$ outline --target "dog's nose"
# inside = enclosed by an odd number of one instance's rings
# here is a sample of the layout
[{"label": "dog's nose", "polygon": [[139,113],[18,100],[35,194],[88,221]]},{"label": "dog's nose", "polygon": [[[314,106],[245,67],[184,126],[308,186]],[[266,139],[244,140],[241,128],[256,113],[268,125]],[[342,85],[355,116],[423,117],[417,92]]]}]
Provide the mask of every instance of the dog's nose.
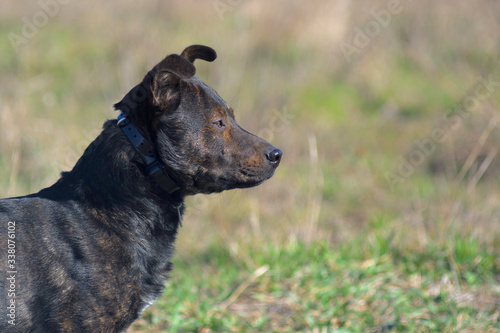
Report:
[{"label": "dog's nose", "polygon": [[282,156],[282,152],[280,149],[274,148],[266,154],[267,159],[271,162],[271,163],[276,164],[280,162]]}]

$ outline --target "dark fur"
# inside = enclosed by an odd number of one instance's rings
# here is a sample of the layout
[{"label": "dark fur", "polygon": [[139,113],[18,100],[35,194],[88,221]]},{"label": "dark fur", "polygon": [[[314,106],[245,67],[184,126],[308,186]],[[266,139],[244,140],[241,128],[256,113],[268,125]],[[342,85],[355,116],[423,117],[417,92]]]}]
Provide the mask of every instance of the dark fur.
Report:
[{"label": "dark fur", "polygon": [[[190,46],[180,55],[170,55],[151,70],[139,85],[132,89],[115,107],[124,112],[155,148],[155,156],[180,189],[169,195],[147,175],[143,159],[114,120],[105,121],[102,132],[88,148],[72,170],[64,173],[54,185],[26,197],[0,200],[0,315],[0,332],[122,332],[137,319],[145,308],[160,296],[164,282],[171,267],[170,260],[177,231],[184,208],[183,202],[186,195],[217,192],[230,189],[254,186],[271,177],[279,163],[281,152],[265,141],[245,131],[235,122],[233,111],[217,93],[196,77],[193,62],[197,57],[212,62],[216,57],[215,51],[205,46]],[[7,258],[8,222],[15,222],[15,321],[15,326],[9,324],[6,310],[10,303]]]}]

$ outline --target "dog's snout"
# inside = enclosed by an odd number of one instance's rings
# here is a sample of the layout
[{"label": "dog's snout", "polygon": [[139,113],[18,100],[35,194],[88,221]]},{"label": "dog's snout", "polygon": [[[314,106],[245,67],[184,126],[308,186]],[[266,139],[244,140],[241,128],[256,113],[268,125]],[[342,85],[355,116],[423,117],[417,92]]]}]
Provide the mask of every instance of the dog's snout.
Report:
[{"label": "dog's snout", "polygon": [[280,149],[276,148],[275,148],[267,152],[266,156],[269,161],[274,164],[276,164],[280,162],[282,156],[282,152]]}]

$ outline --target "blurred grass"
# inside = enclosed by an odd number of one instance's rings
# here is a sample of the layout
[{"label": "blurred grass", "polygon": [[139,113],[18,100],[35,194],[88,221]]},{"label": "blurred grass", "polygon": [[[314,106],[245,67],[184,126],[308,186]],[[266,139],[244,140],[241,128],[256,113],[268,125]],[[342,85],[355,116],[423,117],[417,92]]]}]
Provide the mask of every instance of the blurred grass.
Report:
[{"label": "blurred grass", "polygon": [[[264,245],[260,247],[245,246],[228,249],[217,246],[192,256],[179,255],[175,262],[176,269],[163,297],[135,327],[140,330],[153,331],[212,332],[250,332],[321,331],[349,332],[378,331],[445,332],[464,331],[485,332],[500,329],[496,299],[478,285],[494,282],[498,270],[489,270],[496,257],[475,249],[470,240],[459,240],[463,246],[456,254],[453,249],[430,248],[418,253],[402,251],[391,244],[391,238],[381,234],[371,235],[363,233],[354,240],[333,249],[328,243],[318,242],[306,247],[302,243],[291,242],[283,246]],[[244,285],[246,289],[236,298],[231,296]],[[205,279],[208,274],[214,279]]]},{"label": "blurred grass", "polygon": [[[229,5],[220,17],[212,2],[147,2],[67,3],[16,53],[7,36],[21,31],[24,17],[30,18],[42,7],[36,2],[10,2],[0,12],[0,157],[0,196],[29,194],[53,183],[61,171],[70,169],[98,133],[105,119],[117,116],[111,107],[154,65],[167,54],[180,52],[187,45],[198,43],[214,46],[220,57],[212,64],[197,62],[197,73],[235,108],[239,123],[250,131],[261,134],[284,151],[284,161],[273,178],[258,188],[189,198],[175,258],[176,268],[161,300],[145,312],[144,317],[131,331],[186,331],[433,332],[492,332],[499,329],[500,279],[499,265],[500,233],[500,164],[495,152],[500,143],[500,134],[497,124],[500,96],[497,86],[450,135],[401,182],[391,188],[386,173],[397,173],[402,159],[408,159],[419,141],[431,138],[432,131],[447,125],[443,118],[470,96],[482,77],[500,81],[498,62],[500,33],[499,4],[484,0],[473,3],[445,1],[402,2],[403,10],[349,62],[339,49],[340,42],[353,42],[355,28],[373,21],[372,13],[388,7],[384,1],[255,1]],[[252,274],[267,265],[269,270],[253,279]],[[458,177],[463,166],[469,166],[463,180]]]}]

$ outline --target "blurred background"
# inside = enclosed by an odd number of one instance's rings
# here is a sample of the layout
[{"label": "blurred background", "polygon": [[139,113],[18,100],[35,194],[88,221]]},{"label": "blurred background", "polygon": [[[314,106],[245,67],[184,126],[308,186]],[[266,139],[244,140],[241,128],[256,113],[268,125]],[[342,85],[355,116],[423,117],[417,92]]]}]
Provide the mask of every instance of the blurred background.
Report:
[{"label": "blurred background", "polygon": [[[230,260],[244,262],[248,277],[259,267],[250,253],[266,248],[285,249],[298,245],[304,252],[316,246],[342,255],[363,269],[384,256],[401,268],[399,258],[416,254],[429,254],[429,262],[444,262],[443,271],[430,269],[429,287],[448,285],[450,294],[466,296],[460,306],[485,305],[471,313],[463,331],[495,331],[499,320],[500,178],[500,67],[500,3],[495,1],[324,0],[310,1],[215,0],[205,1],[105,1],[46,0],[5,2],[0,13],[0,196],[7,197],[32,193],[57,181],[60,171],[70,170],[89,143],[97,136],[105,120],[118,116],[112,108],[162,58],[170,53],[179,53],[190,44],[203,44],[213,47],[219,55],[215,63],[196,62],[197,74],[234,108],[239,124],[282,149],[284,158],[274,177],[256,189],[232,191],[215,195],[190,197],[177,244],[177,257],[181,273],[184,261],[200,264],[200,279],[212,279],[216,268],[202,260],[220,248]],[[317,330],[349,327],[338,314],[320,315],[333,307],[329,300],[322,310],[310,310],[297,298],[282,296],[296,305],[281,305],[262,326],[262,331]],[[184,303],[174,315],[164,318],[152,307],[136,330],[162,331],[175,326],[180,330],[218,331],[210,319],[218,315],[189,313],[200,303]],[[263,315],[250,306],[259,282],[248,280],[244,305],[235,300],[221,307],[253,328]],[[402,331],[416,329],[399,318],[386,325],[382,315],[359,330]],[[197,324],[183,328],[171,318],[198,318]],[[207,288],[228,290],[226,297],[241,283],[236,280],[225,286]],[[273,293],[263,287],[269,301],[257,300],[256,304],[273,304]],[[248,327],[229,322],[221,331]],[[308,312],[312,319],[290,319]],[[173,283],[184,278],[174,270]],[[479,313],[483,326],[467,326],[479,322]],[[334,264],[325,268],[334,275]],[[433,322],[432,313],[423,319]],[[308,260],[315,262],[314,250]],[[266,275],[274,275],[272,265]],[[435,329],[442,332],[447,323]],[[443,282],[443,273],[451,278]],[[347,291],[337,297],[349,297]]]}]

